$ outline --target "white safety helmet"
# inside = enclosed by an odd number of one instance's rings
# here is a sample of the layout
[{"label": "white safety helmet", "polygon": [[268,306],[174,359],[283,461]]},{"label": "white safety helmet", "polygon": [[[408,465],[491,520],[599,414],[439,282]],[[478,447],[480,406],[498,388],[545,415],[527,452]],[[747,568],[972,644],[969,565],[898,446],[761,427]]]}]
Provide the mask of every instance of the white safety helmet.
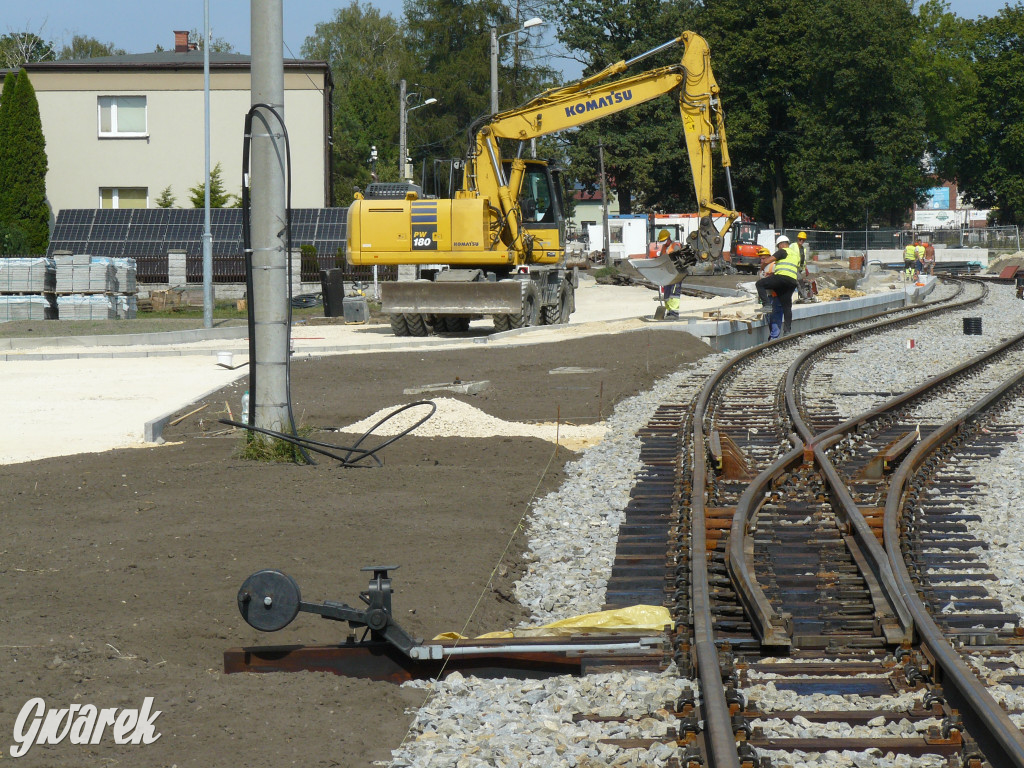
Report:
[{"label": "white safety helmet", "polygon": [[776,241],[776,245],[780,245],[783,243],[790,243],[789,237],[783,234],[778,237]]}]

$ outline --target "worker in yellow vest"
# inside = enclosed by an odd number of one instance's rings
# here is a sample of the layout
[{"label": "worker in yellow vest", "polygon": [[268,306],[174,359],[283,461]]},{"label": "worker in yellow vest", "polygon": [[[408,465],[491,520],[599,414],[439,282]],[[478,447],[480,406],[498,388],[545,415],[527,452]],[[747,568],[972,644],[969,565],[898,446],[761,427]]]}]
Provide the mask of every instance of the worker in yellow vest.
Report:
[{"label": "worker in yellow vest", "polygon": [[760,303],[770,312],[770,304],[767,291],[774,291],[783,311],[783,320],[782,335],[787,335],[791,332],[792,320],[792,296],[797,287],[800,270],[800,262],[799,249],[795,254],[789,251],[790,242],[788,236],[782,234],[776,239],[777,250],[771,257],[774,262],[773,272],[755,283]]},{"label": "worker in yellow vest", "polygon": [[908,278],[914,274],[915,268],[915,262],[917,259],[917,245],[915,241],[906,246],[903,257],[904,261],[905,276]]},{"label": "worker in yellow vest", "polygon": [[[778,299],[774,290],[765,290],[770,304],[770,311],[766,317],[769,329],[769,340],[777,339],[781,334],[782,328],[783,312],[781,303]],[[771,253],[767,248],[762,247],[757,250],[761,261],[759,273],[760,278],[768,277],[773,274],[776,263],[773,259]]]},{"label": "worker in yellow vest", "polygon": [[[665,319],[678,319],[681,302],[681,287],[677,284],[660,287],[660,290],[665,308]],[[682,246],[679,242],[672,241],[670,233],[666,228],[659,231],[657,257],[680,250]]]},{"label": "worker in yellow vest", "polygon": [[797,236],[797,242],[790,245],[787,250],[791,255],[795,255],[799,257],[799,270],[801,274],[805,268],[806,256],[806,245],[807,235],[805,231],[800,231]]},{"label": "worker in yellow vest", "polygon": [[915,245],[915,279],[921,274],[924,268],[924,263],[926,255],[926,248],[922,241],[918,241]]}]

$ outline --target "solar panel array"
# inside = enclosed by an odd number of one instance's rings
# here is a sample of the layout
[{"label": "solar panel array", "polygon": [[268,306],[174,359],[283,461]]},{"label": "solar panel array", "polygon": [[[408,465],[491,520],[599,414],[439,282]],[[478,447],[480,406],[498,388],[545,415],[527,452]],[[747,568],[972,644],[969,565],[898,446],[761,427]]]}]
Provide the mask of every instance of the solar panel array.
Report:
[{"label": "solar panel array", "polygon": [[[138,258],[165,255],[170,251],[184,251],[188,257],[202,257],[203,209],[67,209],[59,211],[47,254],[51,256],[58,251],[97,256]],[[292,211],[292,244],[297,249],[302,245],[313,245],[321,256],[333,256],[346,246],[346,208],[324,208],[319,209],[296,209]],[[212,252],[214,257],[239,257],[243,255],[242,210],[236,209],[211,209]]]}]

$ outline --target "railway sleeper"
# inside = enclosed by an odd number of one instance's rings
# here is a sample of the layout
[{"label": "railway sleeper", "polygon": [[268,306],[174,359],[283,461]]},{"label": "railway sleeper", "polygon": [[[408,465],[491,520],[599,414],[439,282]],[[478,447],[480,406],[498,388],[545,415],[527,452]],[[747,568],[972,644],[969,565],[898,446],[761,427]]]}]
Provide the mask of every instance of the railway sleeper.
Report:
[{"label": "railway sleeper", "polygon": [[756,748],[789,752],[797,751],[821,753],[832,751],[841,752],[847,750],[859,752],[878,750],[882,755],[890,752],[915,757],[931,754],[950,756],[961,754],[963,744],[959,732],[953,731],[949,739],[937,738],[801,738],[777,738],[767,739],[754,737],[748,740],[749,744]]}]

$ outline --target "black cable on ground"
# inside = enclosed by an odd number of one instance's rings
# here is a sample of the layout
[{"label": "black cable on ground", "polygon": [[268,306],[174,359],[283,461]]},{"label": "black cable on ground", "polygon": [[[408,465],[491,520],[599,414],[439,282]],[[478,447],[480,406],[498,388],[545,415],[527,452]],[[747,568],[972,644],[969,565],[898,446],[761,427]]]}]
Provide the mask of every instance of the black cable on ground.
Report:
[{"label": "black cable on ground", "polygon": [[[417,401],[398,408],[388,414],[373,425],[351,447],[341,446],[314,440],[294,434],[289,434],[257,427],[228,419],[219,419],[218,422],[227,425],[246,429],[278,438],[297,446],[300,450],[305,448],[338,460],[343,467],[357,467],[359,462],[367,458],[373,458],[379,467],[384,465],[375,454],[410,433],[433,416],[437,408],[433,401]],[[409,427],[372,449],[367,450],[359,447],[365,439],[371,435],[374,430],[402,412],[411,408],[425,405],[432,410]],[[325,449],[329,448],[347,453],[344,457]],[[355,459],[351,458],[353,454],[359,454]]]},{"label": "black cable on ground", "polygon": [[292,308],[312,308],[318,306],[322,303],[321,294],[311,293],[309,294],[302,294],[292,297],[290,303]]}]

